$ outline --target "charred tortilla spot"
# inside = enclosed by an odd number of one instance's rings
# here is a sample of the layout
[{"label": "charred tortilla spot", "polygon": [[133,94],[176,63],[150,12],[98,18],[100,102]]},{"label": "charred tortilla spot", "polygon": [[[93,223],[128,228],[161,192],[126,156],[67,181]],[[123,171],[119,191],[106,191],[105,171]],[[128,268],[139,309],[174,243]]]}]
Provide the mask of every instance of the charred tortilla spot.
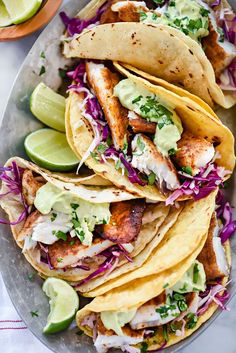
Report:
[{"label": "charred tortilla spot", "polygon": [[193,55],[194,55],[192,51],[189,49],[190,54]]}]

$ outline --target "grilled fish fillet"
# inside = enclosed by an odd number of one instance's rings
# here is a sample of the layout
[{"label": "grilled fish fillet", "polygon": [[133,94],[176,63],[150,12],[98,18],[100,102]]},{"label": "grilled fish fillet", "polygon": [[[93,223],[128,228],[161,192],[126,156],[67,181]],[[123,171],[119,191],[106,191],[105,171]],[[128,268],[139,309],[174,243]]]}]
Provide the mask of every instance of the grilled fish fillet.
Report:
[{"label": "grilled fish fillet", "polygon": [[155,134],[156,128],[156,123],[147,121],[147,120],[140,117],[139,115],[135,114],[135,118],[129,119],[129,125],[131,126],[134,133],[144,133]]},{"label": "grilled fish fillet", "polygon": [[200,170],[200,168],[204,167],[213,159],[215,152],[214,146],[209,142],[203,138],[194,136],[188,132],[184,132],[181,137],[177,144],[178,149],[176,153],[173,157],[174,161],[181,167],[190,167],[192,171],[192,175],[197,175]]},{"label": "grilled fish fillet", "polygon": [[119,81],[118,75],[112,72],[102,64],[98,64],[93,62],[86,62],[86,68],[87,78],[90,85],[94,91],[99,102],[103,110],[105,117],[110,128],[114,145],[117,150],[123,149],[126,139],[128,123],[128,111],[120,103],[117,97],[113,96],[113,90],[116,85]]},{"label": "grilled fish fillet", "polygon": [[225,251],[223,245],[221,244],[221,240],[219,236],[219,227],[215,212],[212,217],[209,230],[207,239],[203,249],[198,257],[199,262],[203,264],[206,275],[207,280],[214,280],[217,278],[221,278],[228,275],[229,270],[226,257]]},{"label": "grilled fish fillet", "polygon": [[[147,137],[142,134],[137,134],[132,142],[132,148],[133,154],[131,163],[133,167],[138,169],[139,171],[148,175],[153,172],[156,176],[156,181],[159,185],[160,189],[163,190],[167,189],[169,190],[173,190],[177,189],[180,185],[177,175],[176,169],[169,158],[163,156],[157,149],[153,142]],[[141,145],[142,149],[141,151],[139,147]]]},{"label": "grilled fish fillet", "polygon": [[59,240],[53,244],[48,247],[49,255],[51,262],[52,266],[57,269],[68,267],[73,265],[86,258],[95,258],[97,255],[111,246],[115,244],[109,240],[100,239],[100,238],[95,239],[90,247],[84,246],[77,237],[72,238],[68,236],[67,241]]},{"label": "grilled fish fillet", "polygon": [[101,24],[107,23],[124,22],[139,22],[139,11],[149,11],[147,10],[145,2],[139,1],[123,1],[111,0],[113,1],[108,1],[108,3],[107,7],[105,11],[102,15],[100,21]]},{"label": "grilled fish fillet", "polygon": [[136,200],[126,201],[114,203],[110,205],[111,216],[109,224],[99,226],[99,230],[104,238],[112,241],[118,243],[128,243],[133,241],[138,235],[140,231],[142,225],[142,221],[143,213],[145,209],[145,199],[138,199]]},{"label": "grilled fish fillet", "polygon": [[209,34],[206,38],[205,36],[202,41],[205,53],[211,63],[213,67],[215,72],[216,78],[220,78],[223,71],[228,67],[231,62],[236,56],[236,50],[235,46],[226,39],[222,42],[219,41],[219,34],[214,27],[211,21],[209,19]]},{"label": "grilled fish fillet", "polygon": [[29,205],[30,206],[34,204],[34,200],[36,196],[36,194],[39,188],[45,184],[46,183],[42,181],[38,181],[34,176],[32,171],[27,169],[25,170],[24,170],[22,178],[22,192],[25,200],[28,206]]},{"label": "grilled fish fillet", "polygon": [[94,344],[96,348],[98,353],[105,353],[111,348],[120,348],[128,345],[135,345],[143,341],[144,337],[144,332],[143,330],[135,331],[126,326],[122,328],[123,334],[123,336],[119,336],[115,334],[112,330],[107,330],[104,326],[100,318],[98,318],[97,321],[97,332],[98,334]]}]

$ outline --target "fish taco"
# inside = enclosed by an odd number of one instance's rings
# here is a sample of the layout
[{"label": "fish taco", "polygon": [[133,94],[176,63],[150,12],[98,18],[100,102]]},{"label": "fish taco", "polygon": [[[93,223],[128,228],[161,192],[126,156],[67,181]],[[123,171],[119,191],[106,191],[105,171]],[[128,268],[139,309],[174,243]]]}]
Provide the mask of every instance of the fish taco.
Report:
[{"label": "fish taco", "polygon": [[[85,31],[90,22],[82,21],[80,26],[71,26],[69,20],[65,21],[71,37],[66,39],[64,52],[67,57],[75,57],[95,59],[106,59],[118,61],[129,64],[150,74],[181,87],[198,96],[212,106],[214,101],[227,109],[236,103],[235,87],[235,72],[236,58],[235,35],[235,14],[226,0],[214,1],[186,0],[160,1],[123,1],[111,0],[104,5],[104,1],[92,1],[78,14],[81,19],[91,19],[98,9],[96,21]],[[115,43],[112,47],[107,43]]]},{"label": "fish taco", "polygon": [[97,174],[109,180],[118,187],[145,198],[156,201],[164,201],[168,204],[172,204],[176,199],[180,200],[191,198],[198,199],[205,196],[219,185],[225,177],[231,173],[235,164],[234,149],[234,139],[232,133],[220,121],[189,98],[179,96],[163,87],[152,83],[131,73],[124,68],[120,68],[122,75],[108,62],[99,62],[87,61],[81,63],[70,74],[74,81],[69,87],[70,95],[67,101],[66,120],[67,139],[73,147],[81,161],[80,166],[84,163]]},{"label": "fish taco", "polygon": [[230,268],[230,250],[228,241],[222,246],[218,237],[215,233],[217,227],[213,216],[208,235],[203,239],[196,250],[187,258],[174,267],[167,270],[157,275],[148,276],[138,281],[133,281],[127,284],[96,298],[78,312],[76,318],[78,326],[84,333],[93,338],[96,350],[100,353],[106,353],[111,348],[118,348],[129,353],[152,352],[172,345],[184,339],[195,332],[199,327],[211,317],[218,308],[227,309],[224,303],[229,297],[226,287]]},{"label": "fish taco", "polygon": [[[1,191],[0,204],[9,217],[9,221],[1,218],[0,223],[10,224],[14,238],[28,261],[44,277],[58,277],[73,282],[78,290],[80,286],[96,279],[101,285],[103,277],[109,279],[109,275],[116,271],[115,277],[130,270],[130,264],[134,263],[139,267],[150,256],[151,250],[157,246],[171,226],[175,223],[182,209],[181,207],[177,210],[160,203],[151,204],[142,198],[137,198],[129,193],[110,186],[101,187],[62,182],[43,171],[37,166],[20,158],[16,157],[9,160],[1,170],[2,187]],[[143,251],[148,247],[149,251]]]}]

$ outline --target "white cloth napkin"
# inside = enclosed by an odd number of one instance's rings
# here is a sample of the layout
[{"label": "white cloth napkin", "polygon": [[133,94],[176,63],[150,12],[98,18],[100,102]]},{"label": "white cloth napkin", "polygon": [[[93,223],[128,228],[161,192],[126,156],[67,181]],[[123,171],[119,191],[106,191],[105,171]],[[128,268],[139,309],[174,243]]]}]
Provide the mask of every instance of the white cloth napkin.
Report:
[{"label": "white cloth napkin", "polygon": [[52,351],[48,349],[38,340],[34,336],[27,328],[23,321],[21,320],[13,306],[9,297],[1,276],[0,274],[0,352],[9,353],[52,353]]}]

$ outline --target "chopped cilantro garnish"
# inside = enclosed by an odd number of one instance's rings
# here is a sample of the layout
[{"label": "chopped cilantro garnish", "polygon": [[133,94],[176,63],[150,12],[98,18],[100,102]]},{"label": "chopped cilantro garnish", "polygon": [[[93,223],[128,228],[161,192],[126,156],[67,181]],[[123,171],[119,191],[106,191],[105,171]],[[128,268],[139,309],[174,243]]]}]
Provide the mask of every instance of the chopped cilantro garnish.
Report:
[{"label": "chopped cilantro garnish", "polygon": [[59,78],[60,76],[63,80],[64,79],[67,77],[67,69],[65,69],[59,68],[58,71]]},{"label": "chopped cilantro garnish", "polygon": [[187,316],[187,321],[188,319],[186,326],[189,329],[193,329],[197,324],[198,319],[197,315],[196,315],[193,313],[189,313]]},{"label": "chopped cilantro garnish", "polygon": [[127,136],[124,137],[124,142],[123,149],[122,150],[125,155],[127,154],[128,150],[128,145]]},{"label": "chopped cilantro garnish", "polygon": [[171,331],[175,332],[180,329],[180,328],[182,324],[183,323],[177,322],[171,322],[170,325]]},{"label": "chopped cilantro garnish", "polygon": [[153,13],[152,16],[152,20],[155,20],[153,21],[157,20],[158,17],[156,13]]},{"label": "chopped cilantro garnish", "polygon": [[210,11],[203,7],[201,7],[200,10],[200,15],[204,16],[202,17],[207,17],[209,15]]},{"label": "chopped cilantro garnish", "polygon": [[107,220],[105,219],[103,219],[102,224],[107,224]]},{"label": "chopped cilantro garnish", "polygon": [[165,0],[153,0],[153,2],[160,5],[164,4]]},{"label": "chopped cilantro garnish", "polygon": [[184,283],[183,287],[178,290],[182,292],[188,291],[187,290],[187,283]]},{"label": "chopped cilantro garnish", "polygon": [[51,222],[54,222],[57,216],[57,214],[56,213],[52,213],[51,218]]},{"label": "chopped cilantro garnish", "polygon": [[38,317],[38,315],[39,317],[38,310],[34,311],[30,311],[32,317]]},{"label": "chopped cilantro garnish", "polygon": [[107,147],[107,145],[103,143],[100,143],[97,147],[97,152],[101,154],[102,154],[106,151]]},{"label": "chopped cilantro garnish", "polygon": [[176,155],[177,150],[173,148],[172,148],[168,151],[168,155],[171,156]]},{"label": "chopped cilantro garnish", "polygon": [[46,58],[45,53],[44,51],[41,51],[40,55],[40,59],[41,58],[45,59]]},{"label": "chopped cilantro garnish", "polygon": [[145,118],[149,121],[156,122],[161,125],[159,127],[160,129],[166,124],[173,124],[173,122],[171,118],[172,116],[172,112],[167,109],[166,107],[159,103],[156,97],[147,96],[146,99],[145,104],[142,104],[139,108],[141,113],[139,114],[144,118]]},{"label": "chopped cilantro garnish", "polygon": [[98,153],[94,152],[90,152],[91,157],[96,161],[100,161],[100,157],[99,157]]},{"label": "chopped cilantro garnish", "polygon": [[199,272],[198,264],[196,262],[193,269],[193,283],[197,284],[196,283],[198,282],[199,274],[200,270]]},{"label": "chopped cilantro garnish", "polygon": [[169,285],[169,283],[166,283],[163,287],[164,289],[168,287]]},{"label": "chopped cilantro garnish", "polygon": [[142,342],[141,346],[140,353],[147,353],[148,351],[148,346],[147,342]]},{"label": "chopped cilantro garnish", "polygon": [[76,218],[72,218],[71,222],[72,222],[74,228],[79,228],[81,226],[80,222],[77,218],[76,216]]},{"label": "chopped cilantro garnish", "polygon": [[146,20],[148,16],[147,15],[145,12],[141,12],[139,13],[140,17],[141,22],[142,21]]},{"label": "chopped cilantro garnish", "polygon": [[120,160],[121,159],[118,159],[115,165],[115,169],[118,170],[121,168],[121,164],[122,164]]},{"label": "chopped cilantro garnish", "polygon": [[182,312],[186,311],[188,307],[185,300],[179,300],[181,301],[177,301],[177,304],[180,311]]},{"label": "chopped cilantro garnish", "polygon": [[181,28],[182,32],[186,35],[190,34],[189,33],[189,30],[185,28]]},{"label": "chopped cilantro garnish", "polygon": [[57,259],[58,264],[59,262],[60,264],[63,260],[63,258],[59,257]]},{"label": "chopped cilantro garnish", "polygon": [[75,240],[71,240],[73,241],[70,241],[69,245],[72,246],[75,244]]},{"label": "chopped cilantro garnish", "polygon": [[39,73],[39,76],[43,75],[46,71],[46,69],[44,65],[42,65]]},{"label": "chopped cilantro garnish", "polygon": [[175,292],[173,296],[174,300],[178,301],[182,300],[181,301],[185,300],[185,298],[182,294],[176,293]]},{"label": "chopped cilantro garnish", "polygon": [[54,235],[59,239],[61,239],[65,241],[67,240],[67,234],[59,230],[60,231],[52,231],[53,236]]},{"label": "chopped cilantro garnish", "polygon": [[189,166],[185,166],[181,168],[182,171],[187,174],[192,175],[192,168]]},{"label": "chopped cilantro garnish", "polygon": [[27,275],[27,279],[31,282],[33,282],[35,278],[35,273],[28,273]]},{"label": "chopped cilantro garnish", "polygon": [[112,144],[112,140],[111,136],[108,136],[107,141],[106,139],[106,144],[109,146],[113,145]]},{"label": "chopped cilantro garnish", "polygon": [[203,28],[203,24],[201,19],[200,18],[196,20],[194,20],[190,19],[188,24],[187,26],[189,30],[193,32],[195,30],[200,30],[198,29]]},{"label": "chopped cilantro garnish", "polygon": [[75,229],[75,232],[79,239],[80,239],[81,243],[84,241],[85,236],[85,232],[82,230]]},{"label": "chopped cilantro garnish", "polygon": [[156,312],[160,314],[160,317],[163,319],[168,317],[170,313],[169,312],[169,311],[173,311],[176,310],[176,305],[172,304],[168,305],[165,305],[161,306],[156,309]]},{"label": "chopped cilantro garnish", "polygon": [[137,97],[133,100],[132,99],[132,104],[138,103],[142,98],[142,95],[140,95]]},{"label": "chopped cilantro garnish", "polygon": [[169,2],[169,6],[175,6],[175,0],[174,2],[173,0]]},{"label": "chopped cilantro garnish", "polygon": [[71,207],[74,211],[75,210],[79,207],[79,204],[71,203]]},{"label": "chopped cilantro garnish", "polygon": [[176,18],[173,23],[178,27],[180,27],[181,23],[181,20],[177,18]]},{"label": "chopped cilantro garnish", "polygon": [[151,172],[148,176],[148,184],[150,185],[154,185],[156,178],[156,174],[153,172]]},{"label": "chopped cilantro garnish", "polygon": [[169,340],[168,329],[167,325],[163,325],[163,336],[165,340],[165,342],[168,342]]},{"label": "chopped cilantro garnish", "polygon": [[224,42],[225,37],[223,29],[219,27],[217,27],[217,31],[219,35],[219,42]]},{"label": "chopped cilantro garnish", "polygon": [[140,136],[138,136],[137,141],[137,151],[132,154],[134,155],[141,156],[143,153],[145,149],[145,144],[142,140]]}]

